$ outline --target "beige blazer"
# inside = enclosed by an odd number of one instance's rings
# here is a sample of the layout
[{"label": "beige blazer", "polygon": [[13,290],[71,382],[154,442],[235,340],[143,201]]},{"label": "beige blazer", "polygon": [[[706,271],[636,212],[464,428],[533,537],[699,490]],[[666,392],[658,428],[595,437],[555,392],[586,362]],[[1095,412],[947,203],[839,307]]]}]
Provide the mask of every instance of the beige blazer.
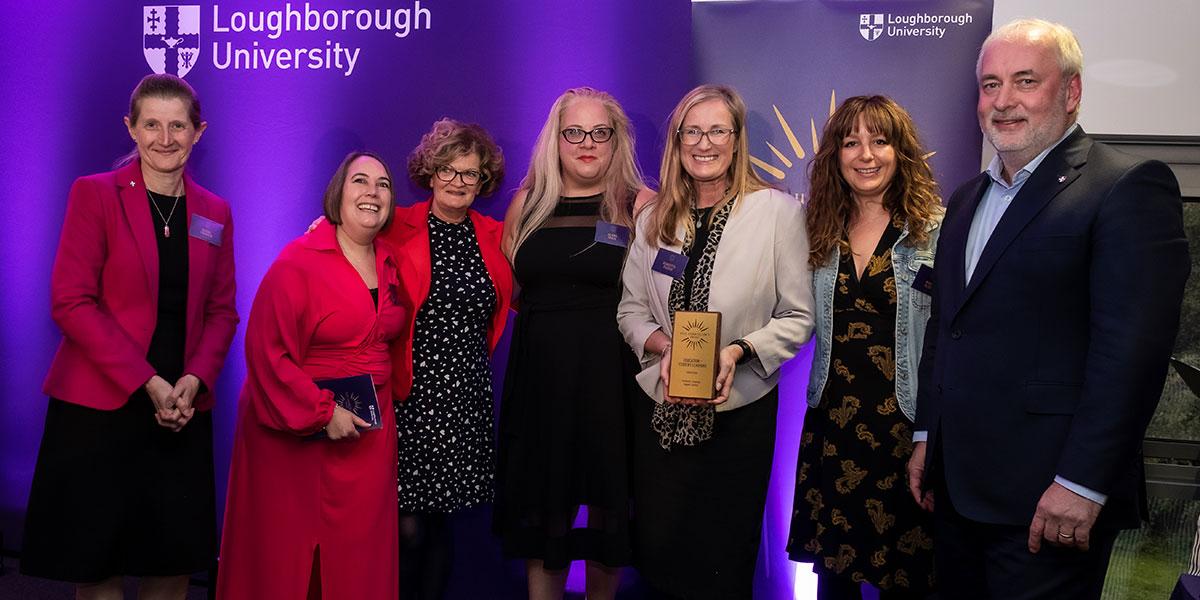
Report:
[{"label": "beige blazer", "polygon": [[[708,310],[722,312],[721,345],[742,337],[753,345],[758,357],[737,368],[729,400],[717,407],[718,412],[732,410],[759,399],[778,384],[780,366],[795,355],[813,334],[815,304],[812,289],[812,274],[808,264],[809,244],[802,203],[778,190],[767,189],[742,197],[730,216],[719,243],[713,268]],[[644,343],[659,328],[670,336],[671,325],[668,301],[672,277],[651,269],[658,251],[647,244],[649,210],[645,210],[638,220],[637,234],[630,247],[623,274],[623,295],[616,314],[621,333],[639,358],[643,369],[636,377],[641,388],[657,402],[665,401],[659,375],[660,355],[645,352]],[[680,253],[680,244],[665,248]],[[681,224],[678,235],[682,240],[685,225]]]}]

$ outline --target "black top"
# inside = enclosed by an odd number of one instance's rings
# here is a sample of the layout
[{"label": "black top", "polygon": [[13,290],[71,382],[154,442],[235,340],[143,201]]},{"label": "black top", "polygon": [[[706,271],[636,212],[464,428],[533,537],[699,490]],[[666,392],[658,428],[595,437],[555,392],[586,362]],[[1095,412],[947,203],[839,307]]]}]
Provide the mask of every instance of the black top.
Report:
[{"label": "black top", "polygon": [[[185,350],[188,283],[187,203],[185,196],[166,196],[147,190],[159,256],[159,279],[156,324],[147,355],[147,360],[160,376],[172,383],[176,381],[183,375]],[[170,237],[165,236],[164,226],[170,227]]]}]

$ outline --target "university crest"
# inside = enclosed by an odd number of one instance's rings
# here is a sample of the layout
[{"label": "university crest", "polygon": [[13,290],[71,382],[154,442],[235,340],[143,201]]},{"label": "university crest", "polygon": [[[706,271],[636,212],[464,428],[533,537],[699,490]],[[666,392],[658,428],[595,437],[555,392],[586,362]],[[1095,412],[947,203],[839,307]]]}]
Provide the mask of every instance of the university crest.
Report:
[{"label": "university crest", "polygon": [[200,5],[176,5],[174,6],[143,6],[143,51],[147,62],[153,71],[160,74],[165,73],[184,77],[199,60]]},{"label": "university crest", "polygon": [[862,37],[868,41],[873,41],[882,35],[884,30],[883,23],[884,23],[883,14],[860,14],[859,30]]}]

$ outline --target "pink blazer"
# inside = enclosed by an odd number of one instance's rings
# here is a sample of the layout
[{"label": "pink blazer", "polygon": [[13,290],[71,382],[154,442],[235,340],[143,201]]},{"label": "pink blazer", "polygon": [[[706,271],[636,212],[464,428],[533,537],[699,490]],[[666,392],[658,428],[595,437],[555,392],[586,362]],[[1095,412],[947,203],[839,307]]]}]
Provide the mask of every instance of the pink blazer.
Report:
[{"label": "pink blazer", "polygon": [[[401,284],[407,293],[410,311],[408,325],[401,339],[392,346],[392,388],[395,401],[400,402],[407,398],[412,384],[412,352],[413,330],[417,311],[428,297],[431,281],[431,265],[428,217],[432,200],[427,200],[408,207],[396,207],[394,219],[387,230],[381,233],[382,239],[390,245],[399,263]],[[482,257],[497,294],[497,302],[489,328],[489,350],[494,350],[505,330],[513,288],[513,279],[509,263],[500,248],[502,224],[471,209],[468,214],[474,226]]]},{"label": "pink blazer", "polygon": [[[70,190],[63,228],[51,278],[51,315],[64,334],[42,388],[46,395],[104,411],[120,408],[128,397],[156,373],[145,358],[156,325],[159,279],[158,253],[153,221],[138,160],[117,170],[76,179]],[[196,214],[224,225],[220,245],[188,236],[188,289],[184,372],[201,378],[208,390],[194,401],[197,409],[210,410],[214,401],[212,390],[235,332],[238,319],[235,303],[233,230],[229,204],[185,176],[189,227]]]}]

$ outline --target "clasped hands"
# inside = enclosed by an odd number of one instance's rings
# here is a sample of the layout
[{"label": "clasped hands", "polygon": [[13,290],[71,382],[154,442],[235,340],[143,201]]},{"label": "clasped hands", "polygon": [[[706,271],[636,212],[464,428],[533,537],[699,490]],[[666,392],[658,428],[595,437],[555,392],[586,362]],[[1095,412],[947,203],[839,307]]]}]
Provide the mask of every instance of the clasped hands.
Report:
[{"label": "clasped hands", "polygon": [[[1100,512],[1102,505],[1080,495],[1054,481],[1040,498],[1029,528],[1028,549],[1033,553],[1039,553],[1043,542],[1058,547],[1072,547],[1082,551],[1089,551],[1091,530]],[[934,498],[931,490],[922,491],[927,442],[917,442],[908,464],[909,489],[915,501],[924,509],[932,512],[934,508]]]},{"label": "clasped hands", "polygon": [[173,385],[159,375],[155,375],[149,380],[143,386],[155,407],[155,418],[158,424],[174,432],[179,432],[195,414],[194,400],[200,389],[201,382],[195,375],[185,374]]}]

